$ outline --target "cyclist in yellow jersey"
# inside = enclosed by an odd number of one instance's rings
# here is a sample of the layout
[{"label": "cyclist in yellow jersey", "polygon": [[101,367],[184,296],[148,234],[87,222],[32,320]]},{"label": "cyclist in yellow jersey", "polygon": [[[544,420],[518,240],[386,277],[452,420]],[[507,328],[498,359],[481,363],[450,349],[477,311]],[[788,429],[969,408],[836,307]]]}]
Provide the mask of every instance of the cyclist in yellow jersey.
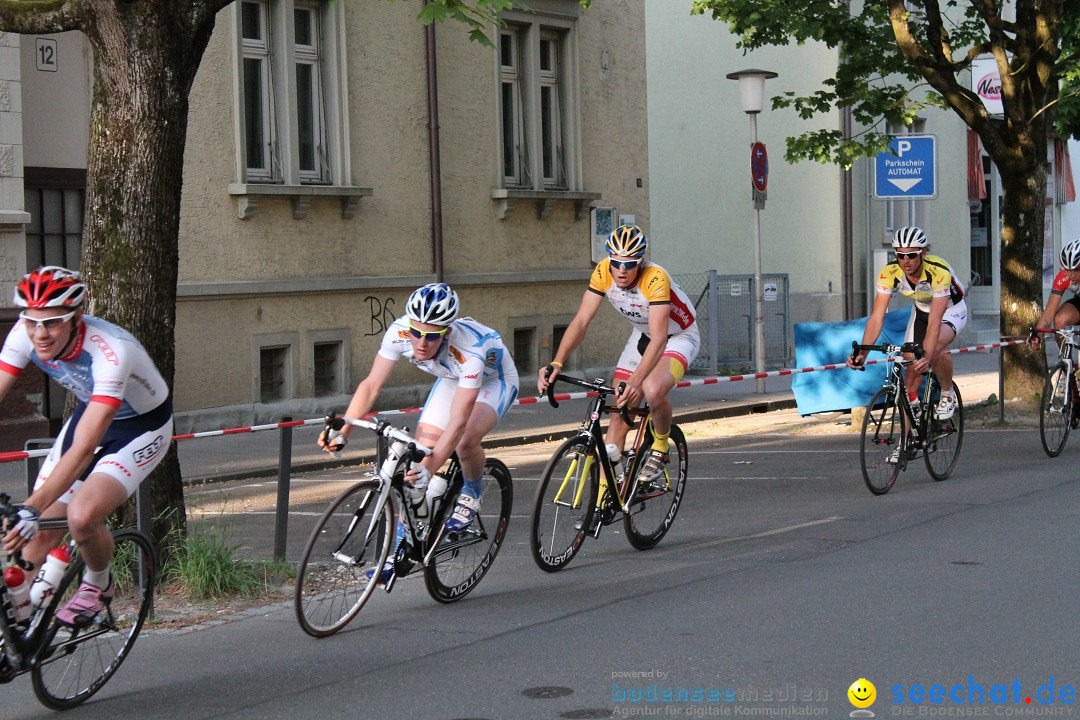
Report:
[{"label": "cyclist in yellow jersey", "polygon": [[[877,293],[861,344],[873,344],[880,334],[890,299],[895,290],[912,299],[914,303],[904,342],[920,342],[926,354],[907,368],[906,383],[909,399],[915,399],[922,375],[933,367],[942,388],[941,398],[935,410],[936,418],[944,420],[952,417],[957,406],[953,383],[953,365],[951,357],[943,353],[967,323],[967,310],[963,287],[947,262],[939,257],[928,255],[928,238],[919,227],[907,226],[896,230],[892,243],[896,259],[883,268],[877,280]],[[859,368],[865,359],[865,351],[847,358],[847,367]]]},{"label": "cyclist in yellow jersey", "polygon": [[[618,406],[636,407],[643,398],[649,402],[654,442],[643,470],[645,479],[661,474],[668,459],[668,440],[672,418],[672,410],[668,395],[697,355],[700,339],[693,303],[663,268],[643,260],[649,242],[639,227],[623,225],[609,235],[606,246],[609,257],[597,264],[576,315],[567,328],[550,365],[539,371],[538,388],[541,395],[558,374],[567,358],[583,341],[588,328],[605,299],[633,325],[634,329],[616,366],[615,381],[625,383],[624,391],[615,399]],[[613,415],[606,439],[609,448],[621,453],[629,428],[619,416]]]}]

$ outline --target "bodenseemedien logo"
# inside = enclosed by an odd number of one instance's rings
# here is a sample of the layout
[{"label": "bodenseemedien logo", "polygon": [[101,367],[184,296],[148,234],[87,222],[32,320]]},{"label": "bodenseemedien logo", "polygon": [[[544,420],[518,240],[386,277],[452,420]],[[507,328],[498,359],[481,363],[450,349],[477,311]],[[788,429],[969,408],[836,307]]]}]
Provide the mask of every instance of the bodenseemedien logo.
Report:
[{"label": "bodenseemedien logo", "polygon": [[868,708],[873,704],[876,699],[876,688],[870,681],[864,678],[858,678],[848,689],[848,698],[851,703],[856,709],[850,713],[850,717],[857,718],[873,717],[876,715]]}]

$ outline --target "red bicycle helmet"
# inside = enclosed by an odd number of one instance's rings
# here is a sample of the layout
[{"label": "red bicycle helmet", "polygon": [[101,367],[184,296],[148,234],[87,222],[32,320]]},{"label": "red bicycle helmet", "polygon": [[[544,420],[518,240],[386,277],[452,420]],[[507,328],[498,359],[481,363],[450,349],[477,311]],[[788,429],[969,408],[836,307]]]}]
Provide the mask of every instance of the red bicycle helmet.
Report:
[{"label": "red bicycle helmet", "polygon": [[78,273],[58,266],[44,266],[24,276],[16,287],[14,301],[17,306],[25,308],[38,309],[56,307],[75,309],[81,307],[85,297],[85,286]]}]

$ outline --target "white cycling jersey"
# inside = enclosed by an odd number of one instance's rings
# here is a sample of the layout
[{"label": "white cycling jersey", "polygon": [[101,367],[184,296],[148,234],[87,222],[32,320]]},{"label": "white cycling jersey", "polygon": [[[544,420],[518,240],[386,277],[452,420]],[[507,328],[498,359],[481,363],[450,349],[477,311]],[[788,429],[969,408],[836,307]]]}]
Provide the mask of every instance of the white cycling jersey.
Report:
[{"label": "white cycling jersey", "polygon": [[486,381],[496,379],[502,380],[512,377],[516,380],[517,375],[512,358],[498,333],[492,329],[468,317],[455,320],[446,334],[437,354],[431,359],[420,361],[415,359],[410,337],[408,317],[395,319],[384,335],[379,352],[380,356],[395,361],[404,357],[421,370],[437,377],[457,380],[457,386],[464,388],[480,388]]},{"label": "white cycling jersey", "polygon": [[18,376],[31,361],[84,404],[95,400],[117,408],[116,419],[123,420],[148,413],[162,405],[169,397],[167,385],[142,346],[128,331],[98,318],[84,314],[70,349],[61,357],[45,362],[36,355],[24,321],[20,320],[9,334],[0,352],[0,371]]}]

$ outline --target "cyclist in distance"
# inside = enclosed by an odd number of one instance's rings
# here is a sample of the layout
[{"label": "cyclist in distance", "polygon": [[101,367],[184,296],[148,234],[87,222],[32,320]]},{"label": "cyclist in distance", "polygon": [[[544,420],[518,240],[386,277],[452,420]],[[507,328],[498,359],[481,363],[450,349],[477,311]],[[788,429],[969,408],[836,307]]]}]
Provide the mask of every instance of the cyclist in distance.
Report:
[{"label": "cyclist in distance", "polygon": [[[634,329],[617,363],[614,378],[626,385],[616,400],[618,407],[636,407],[644,397],[649,403],[654,441],[643,466],[642,479],[652,479],[661,475],[669,459],[668,451],[672,414],[669,393],[695,358],[701,345],[692,302],[664,268],[643,259],[649,244],[645,235],[637,226],[622,225],[613,231],[606,241],[608,257],[597,263],[576,315],[568,326],[549,366],[541,369],[538,376],[538,390],[543,394],[574,350],[580,345],[605,298],[630,322]],[[612,415],[605,442],[621,451],[629,428],[619,415]]]},{"label": "cyclist in distance", "polygon": [[[956,411],[957,403],[953,385],[953,360],[943,352],[967,324],[967,310],[963,287],[949,264],[942,258],[928,254],[929,241],[923,230],[912,225],[896,229],[892,242],[896,258],[882,269],[877,280],[875,301],[861,341],[865,345],[875,343],[880,335],[891,296],[896,291],[912,299],[914,303],[903,342],[921,343],[925,355],[906,367],[905,382],[909,400],[916,401],[922,375],[932,367],[943,389],[934,415],[941,420],[951,418]],[[860,368],[865,360],[866,351],[847,357],[847,367]]]},{"label": "cyclist in distance", "polygon": [[91,621],[111,599],[115,590],[110,570],[114,542],[105,520],[135,492],[138,486],[162,460],[170,445],[173,429],[172,402],[167,384],[140,343],[126,330],[83,312],[86,289],[78,273],[60,267],[44,266],[24,276],[15,288],[14,303],[23,310],[0,351],[0,400],[8,392],[27,365],[31,362],[73,395],[77,402],[74,412],[64,424],[38,474],[33,491],[19,508],[19,520],[2,538],[7,553],[22,549],[23,557],[39,567],[48,550],[60,544],[64,531],[38,531],[40,518],[66,517],[71,534],[87,567],[77,592],[55,615],[62,622],[75,626]]},{"label": "cyclist in distance", "polygon": [[[1046,306],[1035,326],[1044,329],[1065,327],[1080,324],[1080,298],[1075,294],[1080,286],[1080,238],[1064,246],[1059,256],[1061,269],[1055,278]],[[1029,339],[1029,343],[1034,349],[1041,344],[1041,336],[1033,333]],[[1063,294],[1071,285],[1074,289],[1074,296],[1062,304]]]},{"label": "cyclist in distance", "polygon": [[[445,528],[456,533],[470,526],[480,509],[481,482],[486,458],[481,442],[514,403],[518,393],[518,375],[511,355],[497,332],[469,317],[459,319],[459,296],[445,283],[430,283],[415,290],[407,300],[406,315],[394,321],[387,330],[367,377],[358,385],[344,416],[359,420],[368,414],[399,358],[405,357],[415,366],[437,378],[425,402],[414,434],[418,441],[434,449],[432,454],[413,466],[404,481],[412,488],[412,504],[424,503],[424,491],[432,473],[438,471],[456,449],[465,481]],[[317,442],[326,452],[336,452],[342,448],[354,426],[346,425],[328,441],[324,430]],[[393,550],[378,580],[384,583],[392,570]],[[398,519],[397,543],[404,537],[404,524]]]}]

